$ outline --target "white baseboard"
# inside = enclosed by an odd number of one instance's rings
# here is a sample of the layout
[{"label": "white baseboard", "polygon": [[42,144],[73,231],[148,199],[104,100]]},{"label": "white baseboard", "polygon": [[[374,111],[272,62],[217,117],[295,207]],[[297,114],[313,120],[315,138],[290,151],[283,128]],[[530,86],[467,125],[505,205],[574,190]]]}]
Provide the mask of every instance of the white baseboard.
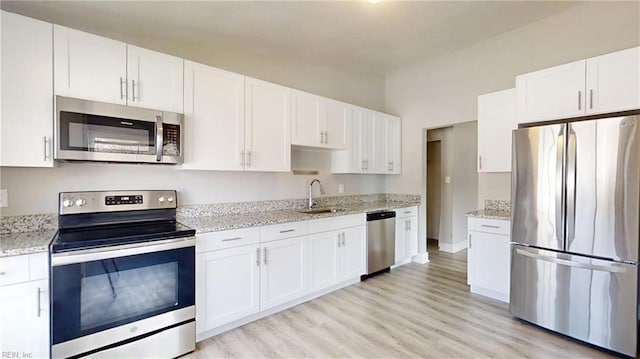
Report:
[{"label": "white baseboard", "polygon": [[477,294],[488,297],[507,303],[509,303],[510,296],[509,293],[502,293],[474,286],[471,286],[470,289],[471,292]]},{"label": "white baseboard", "polygon": [[412,257],[412,262],[420,264],[424,264],[429,263],[429,259],[428,252],[423,252],[425,253],[420,253]]},{"label": "white baseboard", "polygon": [[455,253],[462,250],[467,248],[467,241],[462,241],[451,244],[447,243],[441,243],[439,240],[438,244],[439,250],[444,252],[451,253]]}]

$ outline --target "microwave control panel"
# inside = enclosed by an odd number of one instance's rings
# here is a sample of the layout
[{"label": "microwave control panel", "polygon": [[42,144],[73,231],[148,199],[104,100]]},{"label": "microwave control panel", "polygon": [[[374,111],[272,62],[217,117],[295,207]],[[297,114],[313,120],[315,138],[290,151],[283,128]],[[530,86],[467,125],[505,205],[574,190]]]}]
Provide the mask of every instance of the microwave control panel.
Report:
[{"label": "microwave control panel", "polygon": [[165,123],[163,126],[163,155],[174,156],[180,156],[180,126],[178,125],[169,124]]}]

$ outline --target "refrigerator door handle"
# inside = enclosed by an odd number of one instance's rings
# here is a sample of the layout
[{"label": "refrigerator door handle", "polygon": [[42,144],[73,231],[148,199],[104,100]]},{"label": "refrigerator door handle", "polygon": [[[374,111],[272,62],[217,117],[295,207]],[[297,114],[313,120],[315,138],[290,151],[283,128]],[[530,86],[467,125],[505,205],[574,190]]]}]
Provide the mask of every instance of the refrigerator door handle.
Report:
[{"label": "refrigerator door handle", "polygon": [[555,206],[556,204],[555,212],[556,222],[555,220],[556,240],[561,243],[559,247],[561,249],[565,248],[562,246],[563,240],[565,197],[563,193],[564,183],[565,178],[563,169],[565,165],[565,158],[564,153],[566,133],[566,124],[558,135],[556,139],[557,158],[556,159],[556,169]]},{"label": "refrigerator door handle", "polygon": [[569,247],[569,243],[573,241],[575,237],[576,204],[577,172],[577,139],[576,134],[570,126],[568,132],[568,142],[566,166],[566,219],[567,237],[566,235],[567,244],[565,249]]},{"label": "refrigerator door handle", "polygon": [[535,259],[562,265],[578,268],[588,269],[589,270],[604,271],[612,273],[623,273],[627,271],[627,270],[624,266],[613,263],[610,265],[600,265],[578,262],[567,259],[543,255],[536,253],[523,249],[517,248],[515,253],[528,257]]}]

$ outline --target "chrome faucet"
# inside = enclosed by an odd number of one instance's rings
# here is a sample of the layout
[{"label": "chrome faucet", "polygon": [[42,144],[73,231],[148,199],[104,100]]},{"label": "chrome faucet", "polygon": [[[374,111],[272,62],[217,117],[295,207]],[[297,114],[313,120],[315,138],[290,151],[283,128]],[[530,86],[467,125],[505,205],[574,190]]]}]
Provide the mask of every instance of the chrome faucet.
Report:
[{"label": "chrome faucet", "polygon": [[325,194],[324,188],[319,179],[315,179],[313,180],[312,180],[309,186],[308,206],[308,210],[309,209],[313,208],[313,206],[317,205],[317,202],[312,199],[312,192],[313,184],[317,182],[319,184],[320,188],[320,192],[321,194]]}]

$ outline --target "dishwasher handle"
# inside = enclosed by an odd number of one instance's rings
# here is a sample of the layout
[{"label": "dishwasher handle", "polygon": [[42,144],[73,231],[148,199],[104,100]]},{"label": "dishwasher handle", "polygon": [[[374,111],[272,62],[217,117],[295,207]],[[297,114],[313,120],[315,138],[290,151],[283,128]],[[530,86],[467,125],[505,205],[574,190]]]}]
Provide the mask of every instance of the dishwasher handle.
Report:
[{"label": "dishwasher handle", "polygon": [[371,212],[367,213],[367,221],[384,220],[384,219],[395,218],[396,216],[396,212],[394,211],[388,211],[385,210],[381,211]]}]

